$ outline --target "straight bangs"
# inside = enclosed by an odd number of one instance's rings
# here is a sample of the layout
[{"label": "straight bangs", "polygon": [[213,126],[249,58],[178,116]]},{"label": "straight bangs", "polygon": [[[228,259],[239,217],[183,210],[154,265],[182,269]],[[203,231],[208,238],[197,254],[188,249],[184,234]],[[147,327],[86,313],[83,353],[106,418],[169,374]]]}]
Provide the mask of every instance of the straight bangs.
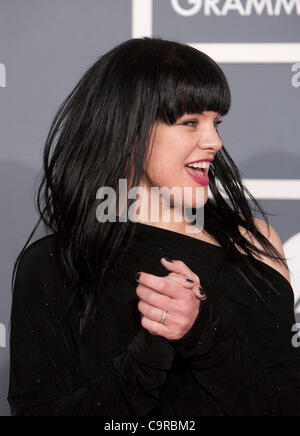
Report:
[{"label": "straight bangs", "polygon": [[216,112],[221,116],[227,115],[231,106],[231,91],[227,80],[223,72],[217,64],[207,55],[187,45],[183,48],[182,45],[170,52],[168,57],[164,62],[164,68],[160,70],[160,77],[157,82],[159,99],[157,119],[158,120],[168,125],[172,125],[185,114],[192,114],[201,113],[204,111],[212,111]]}]

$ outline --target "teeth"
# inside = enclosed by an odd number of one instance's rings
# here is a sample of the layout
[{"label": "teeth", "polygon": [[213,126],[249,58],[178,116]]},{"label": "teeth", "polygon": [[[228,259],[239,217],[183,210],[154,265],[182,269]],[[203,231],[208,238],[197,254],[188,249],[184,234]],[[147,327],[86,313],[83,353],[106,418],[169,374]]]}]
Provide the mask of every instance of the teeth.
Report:
[{"label": "teeth", "polygon": [[200,163],[196,163],[188,165],[188,167],[195,168],[201,168],[205,169],[209,168],[210,165],[209,162],[198,162]]}]

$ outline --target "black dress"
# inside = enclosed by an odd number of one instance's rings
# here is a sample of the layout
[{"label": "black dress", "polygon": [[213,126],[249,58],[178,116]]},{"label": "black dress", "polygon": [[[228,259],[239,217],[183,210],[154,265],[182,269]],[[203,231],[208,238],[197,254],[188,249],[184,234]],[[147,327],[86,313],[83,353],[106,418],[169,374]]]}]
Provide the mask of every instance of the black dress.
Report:
[{"label": "black dress", "polygon": [[[293,291],[288,281],[277,271],[263,263],[266,277],[276,286],[276,294],[256,279],[256,284],[264,298],[260,300],[224,258],[224,251],[221,247],[170,231],[138,223],[135,235],[128,252],[121,251],[114,278],[109,285],[107,300],[94,324],[90,325],[83,335],[78,336],[80,301],[75,303],[69,316],[59,325],[59,321],[72,293],[59,271],[54,248],[54,235],[48,236],[32,244],[23,255],[17,271],[11,319],[11,368],[8,400],[13,415],[44,416],[256,416],[264,415],[300,416],[300,349],[292,345],[292,328],[295,323]],[[135,276],[136,272],[145,272],[164,277],[169,273],[160,262],[160,258],[165,256],[170,259],[182,260],[197,274],[208,295],[191,330],[181,340],[172,342],[151,334],[141,326]]]}]

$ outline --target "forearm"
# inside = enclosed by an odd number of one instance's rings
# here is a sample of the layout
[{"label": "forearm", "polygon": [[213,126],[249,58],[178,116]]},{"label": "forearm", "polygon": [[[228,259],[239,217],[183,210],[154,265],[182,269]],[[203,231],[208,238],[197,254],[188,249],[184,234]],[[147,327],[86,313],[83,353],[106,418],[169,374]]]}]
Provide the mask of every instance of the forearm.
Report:
[{"label": "forearm", "polygon": [[[23,416],[146,416],[156,406],[161,388],[165,382],[174,357],[174,348],[163,338],[151,335],[146,329],[141,328],[129,346],[127,351],[115,358],[109,367],[87,386],[80,388],[71,394],[62,396],[58,394],[56,400],[45,400],[39,403],[37,395],[32,402],[29,396],[23,393],[19,395],[12,390],[9,400],[16,415]],[[61,391],[58,386],[57,392]]]}]

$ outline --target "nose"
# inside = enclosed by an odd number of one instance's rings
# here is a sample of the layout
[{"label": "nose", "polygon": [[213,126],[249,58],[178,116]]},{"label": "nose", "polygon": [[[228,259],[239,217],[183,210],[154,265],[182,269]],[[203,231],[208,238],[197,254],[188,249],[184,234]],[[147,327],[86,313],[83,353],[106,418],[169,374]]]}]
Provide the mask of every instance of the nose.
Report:
[{"label": "nose", "polygon": [[198,140],[197,146],[203,150],[207,150],[215,154],[222,148],[223,144],[218,132],[214,124],[212,125],[202,129],[203,130],[199,132],[200,134]]}]

